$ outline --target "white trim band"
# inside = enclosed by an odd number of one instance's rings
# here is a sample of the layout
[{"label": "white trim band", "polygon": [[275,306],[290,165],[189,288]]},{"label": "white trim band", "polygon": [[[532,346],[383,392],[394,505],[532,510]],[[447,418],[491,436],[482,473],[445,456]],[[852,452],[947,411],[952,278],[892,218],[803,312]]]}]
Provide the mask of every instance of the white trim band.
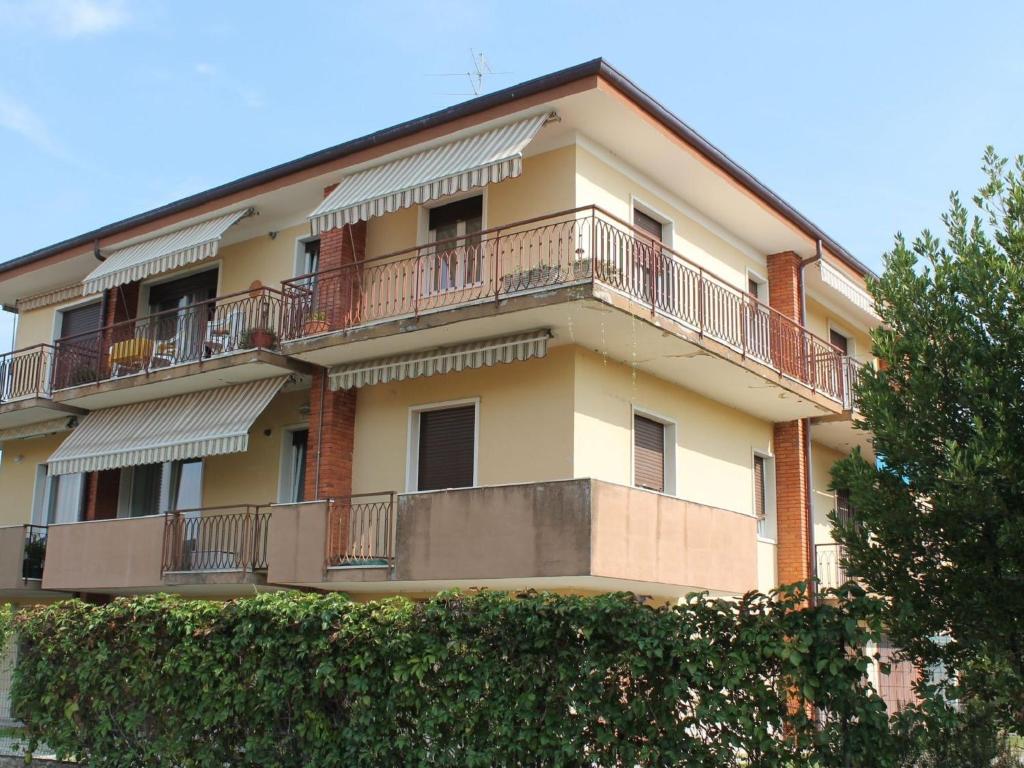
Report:
[{"label": "white trim band", "polygon": [[551,113],[545,113],[424,150],[345,176],[338,185],[309,216],[312,235],[398,210],[521,175],[523,152],[549,118]]},{"label": "white trim band", "polygon": [[346,389],[443,374],[513,362],[545,357],[551,333],[547,329],[525,334],[482,341],[393,357],[359,362],[333,367],[328,374],[331,390]]}]

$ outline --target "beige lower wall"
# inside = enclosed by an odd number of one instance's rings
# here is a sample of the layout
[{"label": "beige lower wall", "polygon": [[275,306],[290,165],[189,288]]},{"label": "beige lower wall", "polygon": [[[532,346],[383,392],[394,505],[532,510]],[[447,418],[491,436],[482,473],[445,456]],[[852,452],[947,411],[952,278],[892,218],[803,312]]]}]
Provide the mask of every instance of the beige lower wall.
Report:
[{"label": "beige lower wall", "polygon": [[49,528],[43,582],[43,589],[76,591],[154,588],[161,585],[161,563],[165,520],[163,515],[146,517],[56,525]]},{"label": "beige lower wall", "polygon": [[573,426],[572,384],[573,348],[551,348],[547,357],[446,375],[364,387],[358,391],[353,466],[353,492],[405,491],[409,444],[410,407],[479,397],[479,420],[478,478],[480,486],[565,479],[572,476]]},{"label": "beige lower wall", "polygon": [[291,439],[287,427],[304,427],[308,421],[308,416],[300,412],[300,408],[309,403],[310,390],[303,390],[279,393],[250,428],[248,450],[244,453],[211,456],[204,459],[203,474],[203,504],[207,507],[244,504],[267,504],[278,501],[282,454],[285,441]]},{"label": "beige lower wall", "polygon": [[0,525],[30,523],[32,506],[37,466],[45,462],[68,434],[64,433],[39,438],[11,441],[5,444],[0,459]]},{"label": "beige lower wall", "polygon": [[578,349],[575,358],[574,396],[575,400],[574,477],[589,477],[627,485],[631,483],[632,421],[634,409],[676,424],[675,495],[694,502],[751,515],[753,511],[752,463],[754,451],[772,454],[772,425],[652,376],[639,372],[589,351]]}]

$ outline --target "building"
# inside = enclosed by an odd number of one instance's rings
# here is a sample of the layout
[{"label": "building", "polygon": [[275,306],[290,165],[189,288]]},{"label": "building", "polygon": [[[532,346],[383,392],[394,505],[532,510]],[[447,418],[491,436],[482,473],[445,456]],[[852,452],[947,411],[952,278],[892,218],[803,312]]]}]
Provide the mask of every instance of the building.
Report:
[{"label": "building", "polygon": [[0,264],[0,302],[17,317],[16,351],[0,358],[0,599],[27,604],[77,593],[93,597],[163,591],[219,598],[277,588],[344,590],[356,596],[430,593],[450,586],[601,591],[625,589],[672,600],[699,589],[726,596],[819,575],[828,584],[841,577],[827,514],[847,505],[829,489],[832,462],[857,445],[871,453],[851,396],[851,381],[870,359],[869,329],[878,321],[864,286],[868,269],[778,196],[601,59],[595,60],[292,161]]}]

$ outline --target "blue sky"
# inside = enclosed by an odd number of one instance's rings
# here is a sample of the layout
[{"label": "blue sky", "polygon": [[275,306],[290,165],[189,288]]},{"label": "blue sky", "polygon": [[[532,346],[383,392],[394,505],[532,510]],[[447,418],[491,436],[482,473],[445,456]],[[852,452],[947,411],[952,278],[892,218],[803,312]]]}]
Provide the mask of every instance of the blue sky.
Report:
[{"label": "blue sky", "polygon": [[3,170],[0,261],[242,175],[463,100],[469,81],[430,75],[469,69],[471,48],[484,51],[495,69],[489,91],[601,55],[875,268],[897,229],[911,234],[936,224],[951,188],[971,192],[979,185],[978,161],[988,142],[1004,153],[1024,152],[1024,59],[1018,37],[1024,25],[1024,2],[705,3],[503,2],[440,0],[429,2],[189,2],[185,0],[0,0],[0,166]]}]

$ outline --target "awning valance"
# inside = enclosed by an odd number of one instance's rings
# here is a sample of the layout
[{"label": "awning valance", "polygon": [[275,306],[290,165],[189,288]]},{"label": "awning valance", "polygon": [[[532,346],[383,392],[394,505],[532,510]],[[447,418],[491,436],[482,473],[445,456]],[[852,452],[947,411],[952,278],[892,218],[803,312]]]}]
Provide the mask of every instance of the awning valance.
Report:
[{"label": "awning valance", "polygon": [[84,280],[85,294],[91,294],[200,261],[212,258],[217,254],[219,242],[225,232],[240,219],[253,213],[252,208],[241,210],[180,229],[112,252]]},{"label": "awning valance", "polygon": [[94,411],[82,418],[79,425],[48,459],[48,474],[57,475],[95,471],[228,453],[245,452],[248,444],[248,432],[253,422],[285,383],[286,376]]},{"label": "awning valance", "polygon": [[313,234],[360,221],[449,195],[519,176],[522,172],[522,154],[551,114],[546,112],[525,119],[437,146],[357,172],[343,178],[337,187],[309,217]]},{"label": "awning valance", "polygon": [[330,386],[333,390],[348,389],[377,384],[442,374],[512,362],[544,357],[551,334],[547,329],[513,336],[486,340],[403,355],[336,366],[329,371]]}]

